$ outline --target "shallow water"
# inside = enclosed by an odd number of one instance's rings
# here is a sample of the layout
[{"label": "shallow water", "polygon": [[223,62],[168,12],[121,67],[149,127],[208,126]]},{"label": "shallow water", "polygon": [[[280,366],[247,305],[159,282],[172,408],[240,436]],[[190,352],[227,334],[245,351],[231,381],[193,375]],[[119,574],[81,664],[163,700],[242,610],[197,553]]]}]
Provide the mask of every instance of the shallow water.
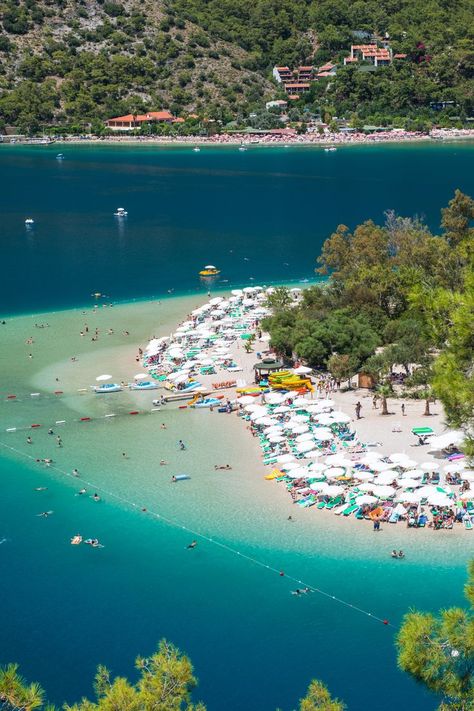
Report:
[{"label": "shallow water", "polygon": [[[171,408],[150,412],[156,391],[95,396],[90,389],[99,373],[110,373],[117,383],[141,371],[136,349],[154,335],[167,335],[204,297],[204,293],[91,310],[90,293],[100,288],[115,299],[198,287],[195,273],[206,260],[216,261],[232,281],[309,276],[321,240],[337,221],[352,223],[392,206],[409,213],[423,210],[433,225],[456,184],[468,190],[470,146],[420,146],[341,150],[331,155],[315,151],[202,151],[197,156],[184,149],[67,148],[64,164],[55,163],[54,149],[0,149],[0,163],[11,178],[0,195],[3,218],[1,230],[5,274],[0,286],[4,313],[58,308],[48,313],[9,317],[0,328],[0,542],[0,661],[18,661],[27,678],[40,680],[56,703],[90,693],[95,665],[105,662],[114,673],[131,675],[134,656],[149,653],[164,635],[192,657],[200,683],[194,698],[203,698],[211,711],[293,709],[312,677],[320,678],[355,711],[374,706],[373,699],[383,699],[383,709],[396,710],[402,697],[420,709],[434,709],[437,701],[396,670],[393,638],[402,616],[412,606],[429,609],[461,603],[466,561],[473,549],[468,535],[406,531],[395,526],[375,536],[368,525],[309,510],[295,511],[282,486],[266,481],[255,441],[233,416]],[[298,599],[289,592],[299,585],[291,576],[342,600],[315,593]],[[98,550],[68,544],[74,534],[99,538],[106,547]],[[122,202],[133,216],[121,230],[109,215]],[[21,221],[33,210],[38,219],[34,232],[25,234]],[[388,556],[392,547],[405,548],[407,560],[394,561]],[[171,485],[171,474],[190,473],[189,481]],[[62,449],[47,431],[49,425],[64,439]],[[55,466],[47,468],[34,460],[52,456]],[[232,471],[214,471],[214,464],[232,464]],[[97,343],[89,340],[96,325],[102,331]],[[286,200],[304,210],[280,209]],[[181,453],[176,444],[183,438],[189,449]],[[199,541],[196,550],[185,549],[193,538]],[[86,309],[61,310],[80,302]],[[46,519],[35,515],[46,510],[55,512]],[[255,261],[249,265],[242,260],[250,252]],[[368,177],[354,181],[355,169]],[[82,479],[68,476],[76,466]],[[87,496],[75,495],[85,485]],[[87,322],[90,334],[80,336]],[[102,501],[90,499],[95,490]]]}]

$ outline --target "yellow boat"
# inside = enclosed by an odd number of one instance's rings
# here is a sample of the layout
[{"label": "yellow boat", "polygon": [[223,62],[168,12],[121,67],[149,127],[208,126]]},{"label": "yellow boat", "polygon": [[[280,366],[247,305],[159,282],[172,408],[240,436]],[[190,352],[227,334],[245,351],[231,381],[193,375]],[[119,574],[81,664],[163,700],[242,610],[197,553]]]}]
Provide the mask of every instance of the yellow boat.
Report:
[{"label": "yellow boat", "polygon": [[210,265],[206,265],[204,269],[199,272],[200,277],[211,277],[216,276],[220,274],[220,270],[215,267],[216,266]]}]

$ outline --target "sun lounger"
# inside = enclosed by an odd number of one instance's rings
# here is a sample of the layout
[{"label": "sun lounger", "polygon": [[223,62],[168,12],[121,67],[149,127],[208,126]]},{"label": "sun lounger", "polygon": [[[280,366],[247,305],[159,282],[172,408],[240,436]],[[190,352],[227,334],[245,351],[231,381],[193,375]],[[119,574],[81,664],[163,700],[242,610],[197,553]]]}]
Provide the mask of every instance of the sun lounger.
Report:
[{"label": "sun lounger", "polygon": [[466,516],[463,518],[463,522],[466,530],[472,530],[473,528],[472,520],[471,520],[470,516]]},{"label": "sun lounger", "polygon": [[348,516],[349,516],[360,508],[359,505],[355,504],[352,504],[345,508],[344,512],[343,510],[343,515],[347,517]]},{"label": "sun lounger", "polygon": [[392,512],[388,520],[388,523],[398,523],[400,516],[398,512],[392,511]]}]

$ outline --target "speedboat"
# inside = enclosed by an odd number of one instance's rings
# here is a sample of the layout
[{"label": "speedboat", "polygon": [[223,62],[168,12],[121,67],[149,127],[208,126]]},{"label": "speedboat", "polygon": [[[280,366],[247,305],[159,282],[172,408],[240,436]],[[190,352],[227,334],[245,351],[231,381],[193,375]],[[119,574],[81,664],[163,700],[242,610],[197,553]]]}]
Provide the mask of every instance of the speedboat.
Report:
[{"label": "speedboat", "polygon": [[92,387],[97,394],[101,394],[122,391],[122,387],[118,384],[114,383],[107,383]]},{"label": "speedboat", "polygon": [[244,145],[242,144],[240,145],[238,150],[241,151],[246,151],[247,149],[248,148]]},{"label": "speedboat", "polygon": [[34,219],[32,218],[29,218],[25,219],[25,224],[26,226],[30,226],[34,225]]},{"label": "speedboat", "polygon": [[325,150],[323,151],[328,152],[334,152],[338,149],[335,147],[327,147],[323,149]]},{"label": "speedboat", "polygon": [[56,159],[59,160],[64,160],[64,154],[60,153],[56,155]]},{"label": "speedboat", "polygon": [[150,381],[141,381],[134,383],[130,384],[130,389],[133,390],[150,390],[157,389],[158,385],[154,382]]},{"label": "speedboat", "polygon": [[200,150],[201,150],[199,146],[195,146],[193,149],[194,152],[200,152]]},{"label": "speedboat", "polygon": [[119,207],[114,214],[114,216],[120,217],[122,218],[127,216],[128,214],[128,213],[124,208],[120,207]]},{"label": "speedboat", "polygon": [[216,266],[210,265],[206,265],[204,269],[199,272],[200,277],[211,277],[216,276],[220,274],[220,270],[215,267]]}]

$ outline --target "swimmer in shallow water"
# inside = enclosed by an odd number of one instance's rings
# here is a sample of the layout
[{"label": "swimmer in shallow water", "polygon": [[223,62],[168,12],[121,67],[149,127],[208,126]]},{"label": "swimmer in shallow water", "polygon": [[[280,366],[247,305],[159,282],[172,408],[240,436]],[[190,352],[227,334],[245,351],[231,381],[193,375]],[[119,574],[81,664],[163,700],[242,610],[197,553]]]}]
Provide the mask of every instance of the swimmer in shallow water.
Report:
[{"label": "swimmer in shallow water", "polygon": [[189,545],[188,543],[187,549],[194,549],[197,545],[197,541],[195,540],[193,540]]},{"label": "swimmer in shallow water", "polygon": [[94,494],[91,498],[95,501],[97,502],[101,500],[99,495],[96,493],[94,493]]},{"label": "swimmer in shallow water", "polygon": [[52,512],[54,511],[45,511],[38,514],[37,515],[38,517],[42,517],[46,518],[54,513]]}]

